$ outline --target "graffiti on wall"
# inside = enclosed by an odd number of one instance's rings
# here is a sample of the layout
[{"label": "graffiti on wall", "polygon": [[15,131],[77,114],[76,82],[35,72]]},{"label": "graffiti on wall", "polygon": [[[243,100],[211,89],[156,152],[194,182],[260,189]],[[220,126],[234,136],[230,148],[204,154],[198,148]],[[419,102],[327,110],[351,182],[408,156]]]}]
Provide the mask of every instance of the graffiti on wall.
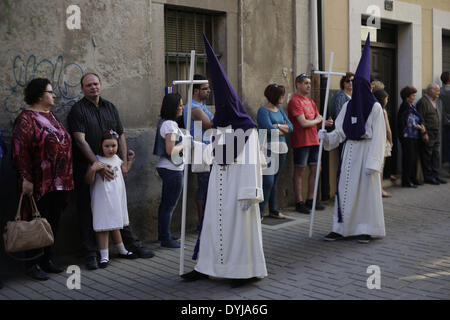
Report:
[{"label": "graffiti on wall", "polygon": [[78,64],[74,62],[65,64],[63,56],[58,56],[54,62],[48,59],[44,59],[38,60],[35,55],[30,55],[26,61],[19,55],[13,59],[12,68],[13,83],[5,89],[6,95],[3,99],[3,108],[9,113],[19,113],[26,105],[23,99],[23,90],[28,82],[33,79],[38,77],[47,78],[52,82],[53,90],[57,95],[53,112],[60,112],[72,106],[77,101],[82,98],[82,94],[79,81],[84,73],[83,68]]}]

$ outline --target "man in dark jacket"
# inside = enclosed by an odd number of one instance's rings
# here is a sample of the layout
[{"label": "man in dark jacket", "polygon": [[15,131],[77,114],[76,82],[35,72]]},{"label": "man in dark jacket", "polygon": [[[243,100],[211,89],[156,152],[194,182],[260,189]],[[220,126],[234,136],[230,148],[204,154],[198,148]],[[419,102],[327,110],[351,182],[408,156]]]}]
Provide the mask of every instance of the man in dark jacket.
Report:
[{"label": "man in dark jacket", "polygon": [[428,143],[421,142],[420,152],[424,181],[426,183],[437,185],[447,183],[446,181],[439,177],[440,145],[440,115],[436,104],[440,93],[440,87],[435,83],[430,83],[427,88],[425,94],[417,103],[417,109],[423,117],[425,127],[429,137]]},{"label": "man in dark jacket", "polygon": [[446,146],[444,146],[447,154],[447,159],[449,163],[449,172],[450,170],[450,71],[444,71],[441,76],[442,85],[443,85],[440,89],[440,94],[439,99],[441,103],[442,116],[442,120],[444,137],[446,137]]}]

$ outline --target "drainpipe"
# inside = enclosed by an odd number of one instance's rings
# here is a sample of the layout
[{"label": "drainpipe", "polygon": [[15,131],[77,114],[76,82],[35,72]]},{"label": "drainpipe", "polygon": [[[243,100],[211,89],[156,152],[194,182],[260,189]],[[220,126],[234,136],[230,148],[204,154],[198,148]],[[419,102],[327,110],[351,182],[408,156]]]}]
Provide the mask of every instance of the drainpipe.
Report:
[{"label": "drainpipe", "polygon": [[318,25],[317,4],[317,0],[311,0],[310,13],[311,20],[312,46],[312,70],[319,70],[319,56],[318,35]]}]

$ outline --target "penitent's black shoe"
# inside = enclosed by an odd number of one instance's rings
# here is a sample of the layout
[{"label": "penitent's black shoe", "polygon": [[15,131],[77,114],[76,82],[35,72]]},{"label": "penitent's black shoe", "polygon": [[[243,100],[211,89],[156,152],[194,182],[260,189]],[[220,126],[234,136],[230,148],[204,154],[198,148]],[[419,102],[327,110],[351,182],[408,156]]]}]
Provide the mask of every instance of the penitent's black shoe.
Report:
[{"label": "penitent's black shoe", "polygon": [[256,281],[259,279],[255,277],[251,278],[245,279],[232,279],[231,282],[231,286],[232,288],[236,288],[241,287]]},{"label": "penitent's black shoe", "polygon": [[204,279],[208,279],[209,277],[208,275],[198,272],[195,270],[191,271],[191,272],[181,275],[181,279],[182,277],[184,281],[194,281]]},{"label": "penitent's black shoe", "polygon": [[328,241],[334,241],[345,238],[340,234],[333,232],[331,232],[323,238],[325,239],[323,240]]},{"label": "penitent's black shoe", "polygon": [[360,243],[369,243],[372,238],[370,235],[364,234],[365,235],[360,235],[357,237],[357,241]]}]

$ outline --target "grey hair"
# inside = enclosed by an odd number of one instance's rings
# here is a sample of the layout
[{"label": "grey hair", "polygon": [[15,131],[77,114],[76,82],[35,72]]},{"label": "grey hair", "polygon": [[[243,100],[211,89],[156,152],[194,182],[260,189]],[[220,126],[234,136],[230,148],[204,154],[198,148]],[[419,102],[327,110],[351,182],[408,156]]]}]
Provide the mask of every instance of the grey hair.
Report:
[{"label": "grey hair", "polygon": [[428,93],[435,88],[439,88],[439,85],[435,83],[431,83],[427,86],[426,91],[426,93]]}]

